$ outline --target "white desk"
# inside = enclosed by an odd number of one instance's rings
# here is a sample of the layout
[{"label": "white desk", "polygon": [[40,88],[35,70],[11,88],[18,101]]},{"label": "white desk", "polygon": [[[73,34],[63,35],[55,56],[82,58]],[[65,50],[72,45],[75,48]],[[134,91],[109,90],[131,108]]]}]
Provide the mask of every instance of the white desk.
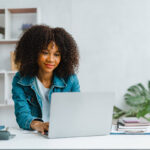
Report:
[{"label": "white desk", "polygon": [[22,131],[18,129],[13,129],[9,130],[11,133],[16,134],[16,137],[12,139],[4,141],[0,141],[0,149],[60,149],[80,149],[84,148],[85,149],[118,149],[150,149],[150,135],[115,135],[88,137],[67,138],[57,139],[48,139],[36,133],[30,133],[26,134]]}]

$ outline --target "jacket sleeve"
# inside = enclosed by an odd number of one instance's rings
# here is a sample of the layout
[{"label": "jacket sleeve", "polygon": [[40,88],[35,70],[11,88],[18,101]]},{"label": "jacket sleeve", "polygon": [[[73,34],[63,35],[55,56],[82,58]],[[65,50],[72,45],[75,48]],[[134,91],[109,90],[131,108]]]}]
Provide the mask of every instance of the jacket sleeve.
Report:
[{"label": "jacket sleeve", "polygon": [[[14,102],[15,106],[15,110],[16,120],[18,124],[20,127],[21,128],[28,130],[32,130],[31,129],[30,125],[32,121],[37,119],[38,121],[38,118],[31,115],[31,111],[28,103],[26,99],[26,97],[22,86],[17,83],[18,79],[19,79],[18,75],[15,75],[15,76],[12,83],[12,98]],[[39,119],[40,121],[40,118]]]},{"label": "jacket sleeve", "polygon": [[76,75],[72,75],[74,76],[71,76],[72,80],[72,85],[71,92],[80,92],[80,88],[79,81]]}]

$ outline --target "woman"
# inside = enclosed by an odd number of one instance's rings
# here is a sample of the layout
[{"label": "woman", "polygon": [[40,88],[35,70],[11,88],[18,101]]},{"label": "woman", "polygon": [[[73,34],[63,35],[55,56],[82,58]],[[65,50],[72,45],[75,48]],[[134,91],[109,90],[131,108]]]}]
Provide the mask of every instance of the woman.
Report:
[{"label": "woman", "polygon": [[15,52],[15,62],[19,67],[19,71],[14,77],[12,85],[12,95],[15,105],[15,113],[17,122],[21,128],[29,130],[36,130],[44,134],[45,131],[48,131],[49,123],[49,118],[51,95],[54,92],[79,92],[80,90],[79,82],[75,73],[77,71],[79,62],[79,54],[77,46],[72,36],[68,33],[62,28],[51,28],[45,25],[35,25],[26,31],[21,38],[17,45]]}]

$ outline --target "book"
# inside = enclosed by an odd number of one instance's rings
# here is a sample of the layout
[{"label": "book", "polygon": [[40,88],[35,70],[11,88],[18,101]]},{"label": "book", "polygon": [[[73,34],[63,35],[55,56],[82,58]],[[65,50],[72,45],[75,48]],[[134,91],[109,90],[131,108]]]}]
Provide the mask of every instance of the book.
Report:
[{"label": "book", "polygon": [[132,127],[131,129],[121,129],[123,130],[119,129],[117,130],[116,126],[118,125],[112,125],[112,128],[110,134],[113,135],[150,135],[150,126],[147,126],[147,128],[142,128],[136,129]]},{"label": "book", "polygon": [[138,129],[146,129],[150,127],[148,126],[119,126],[118,130],[119,129],[120,130],[129,129],[127,130]]},{"label": "book", "polygon": [[138,118],[134,117],[125,117],[121,119],[126,123],[139,123],[140,121]]},{"label": "book", "polygon": [[131,127],[134,126],[132,127],[141,126],[150,126],[150,122],[143,118],[139,118],[139,119],[135,117],[127,117],[119,119],[120,124],[119,127],[121,125],[127,127]]},{"label": "book", "polygon": [[146,133],[147,131],[150,132],[150,122],[144,119],[144,118],[129,117],[126,117],[122,118],[117,121],[116,130],[117,131],[123,133],[133,133],[131,134],[138,133]]},{"label": "book", "polygon": [[111,132],[110,135],[150,135],[150,132],[146,132],[138,133],[140,132],[135,133],[127,132]]}]

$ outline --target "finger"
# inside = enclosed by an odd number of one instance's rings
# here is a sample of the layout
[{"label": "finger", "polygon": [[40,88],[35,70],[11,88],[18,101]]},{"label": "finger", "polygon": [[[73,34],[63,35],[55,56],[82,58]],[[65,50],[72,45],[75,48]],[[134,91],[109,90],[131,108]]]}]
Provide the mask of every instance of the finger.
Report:
[{"label": "finger", "polygon": [[49,122],[45,122],[44,125],[44,126],[49,127]]},{"label": "finger", "polygon": [[36,126],[36,130],[42,134],[44,134],[44,123],[40,123],[40,124],[37,125],[39,126]]},{"label": "finger", "polygon": [[44,135],[44,127],[41,127],[39,130],[40,133]]},{"label": "finger", "polygon": [[44,130],[47,131],[48,131],[49,127],[49,124],[46,124],[45,122],[44,126]]},{"label": "finger", "polygon": [[44,124],[49,126],[49,122],[45,122]]},{"label": "finger", "polygon": [[44,131],[42,131],[41,134],[44,135]]},{"label": "finger", "polygon": [[49,127],[48,126],[44,126],[44,131],[48,131]]}]

